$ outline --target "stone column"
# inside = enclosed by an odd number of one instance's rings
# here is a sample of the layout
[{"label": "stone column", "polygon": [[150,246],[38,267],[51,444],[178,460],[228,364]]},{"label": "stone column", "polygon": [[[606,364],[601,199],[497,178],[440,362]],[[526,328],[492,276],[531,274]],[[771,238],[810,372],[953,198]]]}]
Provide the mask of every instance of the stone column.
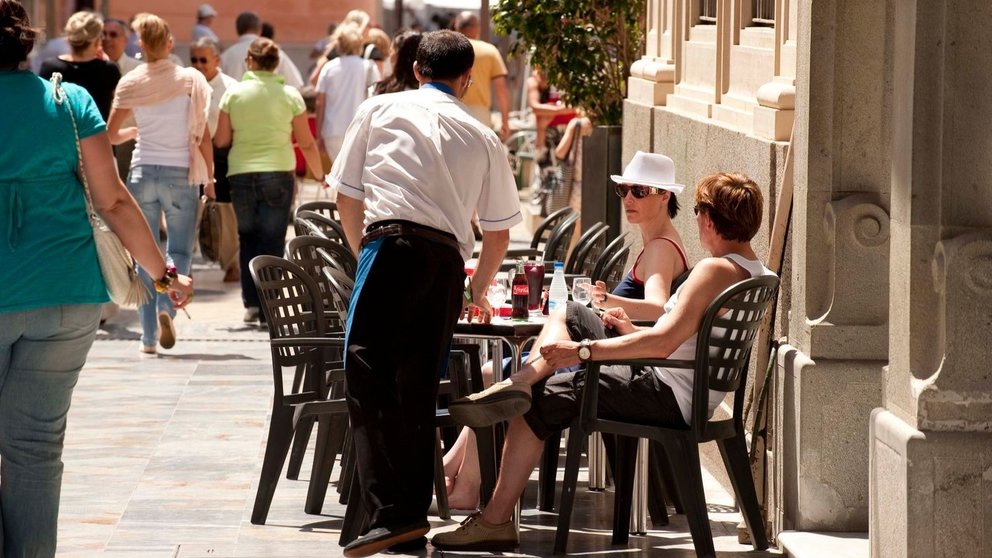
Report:
[{"label": "stone column", "polygon": [[868,526],[869,420],[871,410],[881,404],[884,382],[883,370],[888,361],[888,313],[890,230],[890,157],[892,93],[888,83],[892,73],[892,61],[881,55],[891,46],[892,0],[865,3],[858,0],[799,0],[796,24],[799,39],[794,150],[795,192],[791,235],[793,264],[788,344],[780,351],[777,411],[780,435],[777,448],[778,528],[817,531],[864,531]]},{"label": "stone column", "polygon": [[992,4],[979,0],[961,2],[905,0],[895,3],[893,57],[895,61],[892,186],[892,242],[890,313],[890,365],[886,380],[885,403],[872,414],[870,538],[872,557],[990,556],[992,549],[992,378],[989,362],[989,340],[992,329],[992,170],[988,146],[992,145],[992,75],[974,70],[992,63],[992,39],[978,22],[992,18]]},{"label": "stone column", "polygon": [[674,91],[675,71],[675,46],[681,39],[680,26],[676,25],[676,16],[681,10],[681,3],[677,0],[647,0],[645,55],[631,65],[631,75],[628,85],[628,99],[643,105],[652,106],[665,105],[666,96]]},{"label": "stone column", "polygon": [[757,92],[758,107],[753,108],[753,133],[759,137],[779,141],[788,141],[793,127],[795,115],[795,92],[797,29],[797,7],[794,0],[777,0],[775,16],[775,69],[773,79],[760,87]]}]

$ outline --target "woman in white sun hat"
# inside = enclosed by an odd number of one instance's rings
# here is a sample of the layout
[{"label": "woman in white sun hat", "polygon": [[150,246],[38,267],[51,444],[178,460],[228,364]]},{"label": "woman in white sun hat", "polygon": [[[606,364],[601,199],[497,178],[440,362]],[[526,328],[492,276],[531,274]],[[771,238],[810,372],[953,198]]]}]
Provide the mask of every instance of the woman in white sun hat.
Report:
[{"label": "woman in white sun hat", "polygon": [[[643,248],[622,281],[610,292],[601,280],[592,286],[592,304],[599,309],[620,308],[634,320],[656,320],[663,312],[664,305],[677,285],[672,284],[689,269],[681,238],[672,221],[680,208],[676,196],[685,187],[675,182],[674,162],[666,156],[638,151],[620,175],[612,175],[615,194],[621,197],[624,210],[629,222],[637,226],[640,232]],[[471,430],[465,428],[458,441],[444,458],[449,504],[453,509],[471,509],[478,505],[481,482]],[[555,339],[562,331],[575,332],[597,329],[606,337],[612,337],[614,332],[597,313],[584,305],[569,302],[564,311],[553,314],[543,329],[541,338]],[[529,365],[538,370],[539,374],[521,376],[530,380],[519,388],[530,390],[530,385],[548,377],[553,371],[541,360],[531,359]],[[477,401],[486,401],[487,390],[461,401],[458,406],[475,407]],[[497,383],[492,389],[503,391]],[[481,404],[479,412],[486,412]]]}]

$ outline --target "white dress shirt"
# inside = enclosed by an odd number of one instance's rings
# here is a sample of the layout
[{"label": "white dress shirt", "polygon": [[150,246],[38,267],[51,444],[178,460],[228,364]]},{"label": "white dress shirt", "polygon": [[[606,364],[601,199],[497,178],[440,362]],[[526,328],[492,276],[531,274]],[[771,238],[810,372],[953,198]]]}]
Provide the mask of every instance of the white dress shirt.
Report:
[{"label": "white dress shirt", "polygon": [[340,194],[365,201],[364,222],[366,226],[381,220],[400,219],[414,222],[454,234],[459,243],[463,259],[471,257],[475,241],[469,221],[477,209],[482,230],[505,230],[522,221],[519,198],[504,148],[496,134],[478,122],[455,97],[436,89],[425,87],[421,89],[376,96],[364,102],[348,130],[340,154],[327,178]]},{"label": "white dress shirt", "polygon": [[215,135],[220,111],[219,107],[221,99],[228,88],[238,82],[238,81],[219,70],[214,78],[208,82],[212,90],[210,101],[208,116],[208,128],[211,138]]},{"label": "white dress shirt", "polygon": [[[221,54],[221,66],[222,72],[239,81],[247,70],[245,59],[251,43],[259,36],[251,33],[240,36],[238,41]],[[285,83],[298,89],[305,85],[301,74],[297,67],[280,47],[280,61],[273,73],[284,76]]]}]

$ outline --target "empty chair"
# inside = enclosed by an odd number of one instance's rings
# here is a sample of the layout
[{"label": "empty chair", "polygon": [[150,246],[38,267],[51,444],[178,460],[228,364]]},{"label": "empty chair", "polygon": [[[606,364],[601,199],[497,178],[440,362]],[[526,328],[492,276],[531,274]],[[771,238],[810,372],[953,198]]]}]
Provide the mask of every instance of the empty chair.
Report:
[{"label": "empty chair", "polygon": [[[266,316],[270,342],[274,387],[272,412],[258,488],[251,518],[252,524],[264,524],[282,468],[286,460],[297,424],[308,417],[343,416],[348,410],[343,399],[327,400],[328,370],[332,368],[340,370],[342,366],[330,358],[332,351],[341,351],[342,339],[327,337],[327,322],[320,290],[316,283],[301,267],[285,259],[273,256],[258,256],[250,262],[249,268]],[[300,375],[302,370],[302,381],[297,388],[285,379]]]},{"label": "empty chair", "polygon": [[624,267],[629,254],[629,244],[627,239],[628,233],[625,232],[613,240],[605,247],[596,263],[591,276],[593,281],[602,281],[606,282],[609,290],[612,290],[623,277]]},{"label": "empty chair", "polygon": [[348,247],[344,230],[342,226],[337,222],[331,219],[313,211],[304,210],[298,211],[294,219],[294,229],[297,236],[313,234],[327,238]]},{"label": "empty chair", "polygon": [[[547,216],[537,227],[533,233],[531,243],[529,248],[508,250],[505,257],[509,258],[533,257],[542,256],[545,252],[545,246],[554,231],[562,221],[572,215],[576,215],[576,219],[578,218],[577,213],[569,207],[565,207]],[[478,251],[473,256],[478,257]]]},{"label": "empty chair", "polygon": [[607,244],[607,237],[610,228],[603,222],[597,222],[584,232],[577,241],[565,264],[565,275],[582,275],[591,276],[592,271],[599,256]]},{"label": "empty chair", "polygon": [[302,211],[313,211],[336,222],[340,223],[340,216],[338,212],[336,203],[331,201],[321,200],[317,201],[306,202],[298,206],[296,210],[296,214]]}]

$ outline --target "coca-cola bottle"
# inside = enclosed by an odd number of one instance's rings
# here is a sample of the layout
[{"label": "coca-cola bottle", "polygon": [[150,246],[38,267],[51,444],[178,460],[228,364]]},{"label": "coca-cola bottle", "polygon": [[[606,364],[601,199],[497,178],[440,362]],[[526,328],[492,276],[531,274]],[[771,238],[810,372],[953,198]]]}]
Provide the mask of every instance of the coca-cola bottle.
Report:
[{"label": "coca-cola bottle", "polygon": [[529,314],[528,307],[529,292],[527,275],[525,274],[523,261],[517,263],[516,270],[511,283],[512,303],[511,319],[527,319]]}]

